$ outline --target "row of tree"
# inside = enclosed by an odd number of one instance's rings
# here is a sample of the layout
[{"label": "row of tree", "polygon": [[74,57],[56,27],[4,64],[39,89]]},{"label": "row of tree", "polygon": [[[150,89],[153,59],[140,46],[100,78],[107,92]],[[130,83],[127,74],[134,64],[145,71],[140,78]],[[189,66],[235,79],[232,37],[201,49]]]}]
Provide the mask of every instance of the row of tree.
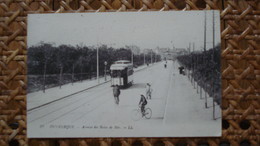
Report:
[{"label": "row of tree", "polygon": [[181,64],[183,66],[191,72],[191,76],[198,85],[202,87],[209,95],[209,96],[214,97],[215,101],[220,104],[221,98],[221,74],[220,55],[220,47],[219,45],[213,49],[198,52],[194,52],[184,55],[176,57]]},{"label": "row of tree", "polygon": [[[45,73],[48,74],[59,74],[62,67],[62,73],[73,73],[71,72],[80,73],[87,72],[92,73],[96,72],[97,66],[97,47],[93,46],[90,47],[86,46],[73,46],[65,45],[55,46],[51,44],[47,43],[41,43],[40,45],[34,46],[28,48],[28,74],[32,75],[40,75]],[[99,46],[99,69],[103,75],[105,66],[104,62],[107,62],[107,69],[109,69],[110,65],[114,62],[118,60],[127,60],[131,61],[132,54],[131,47],[128,47],[116,49],[111,47],[107,47],[106,45]],[[135,66],[139,66],[145,63],[144,62],[148,63],[161,60],[160,56],[153,52],[149,52],[145,54],[141,53],[137,54],[134,54],[133,58]]]},{"label": "row of tree", "polygon": [[[42,90],[45,92],[45,89],[57,86],[62,86],[63,84],[72,83],[76,81],[83,81],[83,80],[96,78],[97,64],[97,47],[93,46],[89,47],[80,45],[76,46],[64,45],[57,46],[47,43],[41,43],[40,45],[34,46],[28,48],[28,92],[32,92]],[[104,77],[104,74],[109,75],[109,71],[110,65],[114,62],[118,60],[132,60],[132,52],[134,52],[133,58],[134,62],[134,67],[137,67],[141,65],[161,60],[160,56],[151,51],[145,53],[147,54],[140,53],[140,49],[135,46],[127,46],[123,48],[116,49],[111,47],[107,47],[106,45],[98,46],[99,62],[99,75]]]}]

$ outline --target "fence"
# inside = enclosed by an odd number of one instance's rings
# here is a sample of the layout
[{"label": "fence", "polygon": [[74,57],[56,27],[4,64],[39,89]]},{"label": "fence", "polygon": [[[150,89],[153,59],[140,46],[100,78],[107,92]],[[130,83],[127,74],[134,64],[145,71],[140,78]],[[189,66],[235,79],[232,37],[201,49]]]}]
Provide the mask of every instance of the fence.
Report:
[{"label": "fence", "polygon": [[[96,72],[92,72],[94,73],[79,73],[71,74],[73,73],[55,74],[48,74],[44,76],[45,75],[29,75],[27,76],[28,80],[28,87],[27,92],[29,93],[42,90],[44,93],[45,91],[45,89],[61,86],[69,83],[79,82],[85,80],[89,80],[96,79],[97,77]],[[98,77],[104,77],[104,74],[102,74]],[[106,75],[106,76],[110,76],[108,72]]]}]

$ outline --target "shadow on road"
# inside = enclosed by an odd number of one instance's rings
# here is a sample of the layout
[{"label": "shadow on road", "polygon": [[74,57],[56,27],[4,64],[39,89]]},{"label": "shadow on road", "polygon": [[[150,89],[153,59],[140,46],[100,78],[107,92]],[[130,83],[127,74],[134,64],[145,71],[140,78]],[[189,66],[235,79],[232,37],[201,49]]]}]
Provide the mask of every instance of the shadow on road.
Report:
[{"label": "shadow on road", "polygon": [[136,83],[132,85],[129,89],[140,88],[146,88],[146,83]]}]

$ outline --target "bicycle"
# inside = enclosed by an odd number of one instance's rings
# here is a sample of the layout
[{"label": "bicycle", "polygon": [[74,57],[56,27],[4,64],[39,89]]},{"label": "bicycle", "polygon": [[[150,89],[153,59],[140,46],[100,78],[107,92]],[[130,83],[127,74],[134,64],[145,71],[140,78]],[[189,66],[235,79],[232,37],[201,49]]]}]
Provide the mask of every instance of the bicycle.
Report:
[{"label": "bicycle", "polygon": [[150,119],[152,115],[152,110],[149,108],[145,108],[144,111],[144,115],[142,114],[141,107],[137,108],[139,109],[134,109],[131,114],[131,118],[135,121],[137,121],[144,117],[147,119]]}]

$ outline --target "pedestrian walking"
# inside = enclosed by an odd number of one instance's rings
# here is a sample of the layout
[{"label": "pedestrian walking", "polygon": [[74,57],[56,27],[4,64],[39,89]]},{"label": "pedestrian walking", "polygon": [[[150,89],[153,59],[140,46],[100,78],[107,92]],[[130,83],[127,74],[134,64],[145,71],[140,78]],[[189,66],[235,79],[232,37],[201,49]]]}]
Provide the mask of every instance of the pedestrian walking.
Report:
[{"label": "pedestrian walking", "polygon": [[119,104],[119,100],[120,90],[118,85],[115,85],[113,88],[113,93],[116,105],[117,104],[118,105]]},{"label": "pedestrian walking", "polygon": [[185,67],[181,66],[179,68],[179,74],[181,74],[185,75],[184,70],[183,72],[184,68]]},{"label": "pedestrian walking", "polygon": [[147,99],[151,99],[151,93],[152,91],[151,86],[148,82],[146,85],[146,97]]}]

